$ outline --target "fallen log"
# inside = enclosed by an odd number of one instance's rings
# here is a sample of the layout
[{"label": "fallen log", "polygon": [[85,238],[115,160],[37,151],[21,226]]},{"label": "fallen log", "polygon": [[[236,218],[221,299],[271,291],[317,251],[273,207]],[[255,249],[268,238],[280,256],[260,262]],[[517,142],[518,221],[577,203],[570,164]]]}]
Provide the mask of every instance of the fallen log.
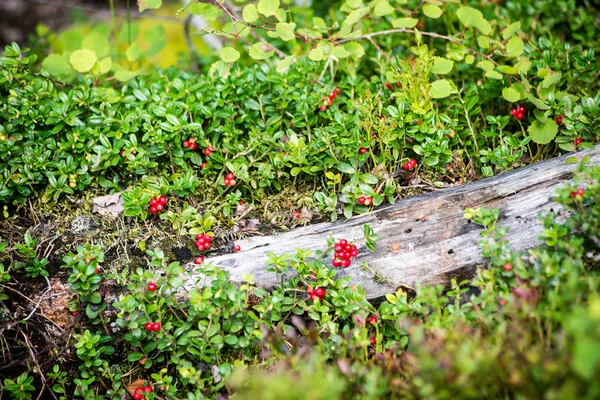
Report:
[{"label": "fallen log", "polygon": [[[406,285],[413,287],[417,284],[447,284],[453,277],[460,281],[472,277],[478,265],[484,263],[478,245],[482,228],[463,218],[465,209],[477,207],[500,209],[499,226],[510,229],[507,237],[516,251],[531,249],[541,244],[538,238],[542,228],[537,216],[559,206],[551,200],[557,188],[571,178],[576,164],[564,163],[571,154],[547,160],[492,177],[463,185],[405,199],[391,205],[379,208],[370,213],[334,223],[319,223],[274,236],[256,236],[239,242],[242,251],[206,259],[230,272],[231,280],[242,283],[244,275],[252,275],[259,286],[268,288],[278,284],[282,277],[267,271],[267,253],[290,254],[297,248],[316,250],[325,249],[327,236],[331,233],[338,239],[345,238],[357,244],[359,252],[351,267],[340,270],[339,274],[349,274],[356,285],[362,285],[369,299],[374,299],[396,291],[399,286]],[[363,224],[369,224],[380,237],[374,254],[366,249],[363,234]],[[600,145],[592,150],[580,152],[580,156],[588,155],[591,159],[589,165],[600,165]],[[371,272],[360,268],[364,261],[368,262]]]}]

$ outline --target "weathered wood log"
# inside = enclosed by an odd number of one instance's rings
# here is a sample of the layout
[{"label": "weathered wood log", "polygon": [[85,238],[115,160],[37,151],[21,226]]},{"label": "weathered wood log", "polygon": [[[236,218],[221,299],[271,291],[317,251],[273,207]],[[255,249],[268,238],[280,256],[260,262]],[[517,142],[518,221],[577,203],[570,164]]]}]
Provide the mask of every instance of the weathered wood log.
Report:
[{"label": "weathered wood log", "polygon": [[[259,286],[269,288],[279,283],[282,277],[267,271],[266,259],[267,253],[288,254],[299,248],[316,250],[325,248],[326,239],[331,231],[337,239],[344,238],[357,244],[360,253],[351,266],[338,272],[351,275],[353,284],[362,285],[370,300],[395,291],[400,284],[414,287],[415,283],[446,284],[453,278],[460,280],[472,278],[478,264],[483,264],[478,245],[481,227],[463,218],[465,209],[481,206],[501,210],[498,225],[510,229],[508,236],[514,250],[521,251],[533,248],[540,244],[538,237],[542,228],[537,216],[559,206],[550,199],[555,195],[556,188],[572,177],[572,172],[577,164],[565,164],[566,159],[573,155],[565,155],[482,180],[402,200],[393,205],[378,208],[369,214],[334,223],[319,223],[274,236],[257,236],[237,243],[241,245],[241,252],[206,259],[229,271],[232,281],[243,282],[243,274],[251,274]],[[364,247],[363,224],[369,224],[380,237],[374,254]],[[590,166],[600,164],[600,146],[592,150],[578,153],[591,156]],[[360,268],[364,261],[385,280],[376,279],[374,273]]]}]

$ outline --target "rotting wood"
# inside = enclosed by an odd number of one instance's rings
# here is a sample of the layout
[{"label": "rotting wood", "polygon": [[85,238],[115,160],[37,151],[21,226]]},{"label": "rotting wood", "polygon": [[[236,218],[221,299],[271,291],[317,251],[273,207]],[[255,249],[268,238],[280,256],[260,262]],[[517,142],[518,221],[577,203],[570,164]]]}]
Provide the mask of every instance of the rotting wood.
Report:
[{"label": "rotting wood", "polygon": [[[402,200],[395,204],[376,209],[372,213],[333,223],[319,223],[278,235],[253,237],[239,242],[242,251],[206,259],[230,272],[230,278],[235,282],[243,282],[243,276],[251,274],[258,286],[268,288],[278,284],[282,277],[267,271],[266,259],[268,251],[279,255],[293,253],[296,248],[323,250],[329,233],[333,233],[336,238],[345,238],[357,244],[360,253],[349,268],[339,270],[341,274],[350,274],[353,284],[362,285],[369,299],[374,299],[395,291],[400,284],[413,287],[417,284],[446,284],[453,278],[460,280],[472,278],[477,266],[483,263],[478,245],[481,227],[463,218],[465,209],[474,207],[497,208],[501,211],[498,226],[510,229],[507,237],[515,251],[521,251],[533,248],[540,244],[538,237],[542,229],[538,215],[559,207],[551,200],[557,188],[571,178],[576,164],[565,164],[566,159],[574,154],[568,154],[482,180]],[[380,237],[376,250],[373,254],[366,249],[363,234],[363,224],[369,224]],[[600,146],[592,150],[579,152],[580,156],[589,155],[591,159],[588,165],[600,165]],[[360,269],[365,261],[371,269],[385,278],[384,282],[375,278],[373,272]]]}]

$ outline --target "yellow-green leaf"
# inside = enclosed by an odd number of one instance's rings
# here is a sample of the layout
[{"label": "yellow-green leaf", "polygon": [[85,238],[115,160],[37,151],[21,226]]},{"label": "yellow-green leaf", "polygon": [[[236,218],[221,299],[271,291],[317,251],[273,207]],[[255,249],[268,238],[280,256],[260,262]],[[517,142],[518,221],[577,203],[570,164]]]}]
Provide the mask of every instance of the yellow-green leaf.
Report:
[{"label": "yellow-green leaf", "polygon": [[274,50],[273,46],[267,43],[261,42],[263,43],[257,43],[251,46],[249,53],[252,58],[258,60],[262,60],[270,57],[274,54]]},{"label": "yellow-green leaf", "polygon": [[147,9],[157,9],[161,7],[162,5],[162,0],[138,0],[137,2],[139,9],[140,13]]},{"label": "yellow-green leaf", "polygon": [[392,22],[392,26],[395,28],[399,29],[406,28],[412,28],[416,26],[419,20],[415,18],[397,18],[399,19],[394,19]]},{"label": "yellow-green leaf", "polygon": [[485,76],[491,79],[500,80],[504,79],[503,78],[502,74],[494,70],[490,70],[486,72]]},{"label": "yellow-green leaf", "polygon": [[134,62],[138,60],[141,53],[141,51],[138,42],[134,42],[127,48],[126,53],[127,60],[130,62]]},{"label": "yellow-green leaf", "polygon": [[309,58],[314,61],[319,61],[323,59],[324,55],[323,49],[319,47],[312,49],[309,54]]},{"label": "yellow-green leaf", "polygon": [[504,40],[506,40],[510,38],[517,32],[521,29],[521,22],[519,21],[514,23],[513,23],[506,27],[503,32],[502,35]]},{"label": "yellow-green leaf", "polygon": [[452,90],[452,86],[448,80],[443,79],[435,81],[431,84],[431,87],[429,92],[432,97],[437,99],[439,98],[443,98],[447,97],[451,94]]},{"label": "yellow-green leaf", "polygon": [[551,142],[555,138],[558,131],[558,126],[556,122],[552,118],[548,118],[545,123],[541,123],[539,120],[535,120],[528,128],[528,132],[534,142],[540,144],[546,144]]},{"label": "yellow-green leaf", "polygon": [[259,0],[257,7],[258,11],[263,15],[267,17],[274,16],[279,8],[280,4],[280,0]]},{"label": "yellow-green leaf", "polygon": [[99,73],[102,74],[109,72],[112,66],[112,61],[111,57],[106,57],[100,61],[99,64]]},{"label": "yellow-green leaf", "polygon": [[437,74],[447,74],[451,72],[453,68],[454,64],[454,61],[445,58],[439,57],[434,57],[434,63],[432,71],[432,73]]},{"label": "yellow-green leaf", "polygon": [[488,36],[481,35],[477,37],[477,40],[479,47],[486,49],[490,48],[489,47],[489,41],[487,37]]},{"label": "yellow-green leaf", "polygon": [[548,88],[553,85],[560,81],[561,77],[562,77],[562,73],[558,72],[553,72],[551,73],[546,75],[543,81],[542,82],[542,87],[544,88]]},{"label": "yellow-green leaf", "polygon": [[220,50],[220,55],[221,59],[225,62],[230,63],[237,61],[240,57],[240,53],[235,49],[231,47],[225,47]]},{"label": "yellow-green leaf", "polygon": [[258,20],[259,18],[258,11],[256,5],[252,4],[248,4],[250,5],[245,6],[242,13],[242,17],[244,21],[248,23],[252,23]]},{"label": "yellow-green leaf", "polygon": [[494,69],[494,63],[488,60],[483,60],[479,62],[478,62],[476,66],[479,68],[483,69],[485,71],[489,71]]},{"label": "yellow-green leaf", "polygon": [[288,56],[282,59],[279,63],[276,69],[278,73],[282,73],[288,70],[291,65],[295,60],[295,56],[291,55],[293,56]]},{"label": "yellow-green leaf", "polygon": [[374,8],[374,14],[377,16],[384,16],[392,14],[394,11],[394,9],[390,4],[388,0],[379,0],[376,4]]},{"label": "yellow-green leaf", "polygon": [[435,5],[427,4],[423,6],[423,11],[425,15],[429,17],[434,19],[438,18],[442,15],[443,11],[440,7],[439,7]]},{"label": "yellow-green leaf", "polygon": [[97,60],[96,54],[92,51],[88,49],[81,49],[73,52],[69,58],[69,62],[73,68],[77,71],[81,73],[85,73],[90,71],[93,67]]},{"label": "yellow-green leaf", "polygon": [[509,57],[517,57],[521,55],[523,53],[524,49],[524,44],[522,40],[518,36],[514,36],[508,41],[506,49],[506,55]]},{"label": "yellow-green leaf", "polygon": [[521,96],[519,92],[511,87],[507,87],[509,88],[504,88],[502,91],[502,96],[508,101],[513,103],[518,102],[521,98]]},{"label": "yellow-green leaf", "polygon": [[281,22],[276,24],[276,31],[279,35],[280,38],[284,41],[289,41],[295,39],[294,31],[296,27],[296,23],[285,23]]},{"label": "yellow-green leaf", "polygon": [[82,42],[82,48],[92,50],[99,59],[107,55],[110,49],[108,40],[106,35],[95,32],[91,33],[84,38]]}]

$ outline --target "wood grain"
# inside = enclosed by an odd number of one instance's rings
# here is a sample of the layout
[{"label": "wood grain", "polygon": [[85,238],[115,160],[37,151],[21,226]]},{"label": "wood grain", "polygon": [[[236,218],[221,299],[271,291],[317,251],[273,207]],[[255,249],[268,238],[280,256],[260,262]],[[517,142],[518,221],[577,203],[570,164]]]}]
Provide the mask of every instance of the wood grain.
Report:
[{"label": "wood grain", "polygon": [[[483,263],[477,242],[481,239],[479,226],[463,218],[465,208],[482,207],[500,209],[499,225],[510,229],[508,236],[514,250],[521,251],[533,248],[541,243],[537,239],[541,231],[538,215],[559,207],[552,201],[556,188],[569,180],[576,165],[564,163],[570,154],[523,167],[491,178],[402,200],[395,204],[376,209],[372,213],[333,223],[319,223],[274,236],[259,236],[240,241],[241,252],[206,259],[228,271],[233,281],[242,282],[243,274],[251,274],[259,286],[269,288],[279,283],[282,277],[267,271],[266,256],[269,251],[278,254],[292,253],[297,248],[317,250],[325,248],[326,239],[330,232],[338,239],[345,238],[357,244],[360,253],[349,268],[339,270],[341,274],[349,274],[354,284],[363,286],[370,300],[396,290],[399,285],[413,286],[417,283],[446,284],[454,277],[460,280],[472,277],[477,265]],[[363,224],[369,224],[380,237],[374,254],[364,247]],[[600,165],[600,146],[592,150],[580,152],[579,156],[590,155],[590,165]],[[373,272],[361,270],[362,262],[367,262],[372,269],[385,278],[385,282],[375,279]]]}]

